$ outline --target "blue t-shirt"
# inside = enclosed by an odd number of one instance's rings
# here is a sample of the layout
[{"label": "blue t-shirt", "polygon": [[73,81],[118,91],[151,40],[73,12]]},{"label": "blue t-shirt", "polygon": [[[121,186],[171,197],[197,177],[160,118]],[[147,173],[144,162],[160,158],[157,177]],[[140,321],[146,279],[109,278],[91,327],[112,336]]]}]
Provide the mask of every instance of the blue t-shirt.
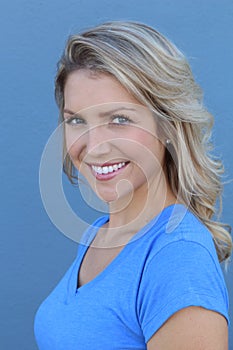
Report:
[{"label": "blue t-shirt", "polygon": [[[88,248],[84,243],[79,245],[77,257],[63,278],[54,290],[42,304],[37,312],[35,319],[35,336],[40,350],[90,350],[94,349],[107,350],[129,350],[146,349],[146,344],[155,332],[177,311],[188,306],[198,306],[221,313],[228,321],[228,296],[224,280],[210,232],[201,222],[182,205],[173,205],[166,208],[138,233],[121,251],[117,256],[101,273],[88,283],[77,289],[77,276],[83,258]],[[92,240],[99,227],[105,223],[108,218],[102,217],[85,233],[84,240]]]}]

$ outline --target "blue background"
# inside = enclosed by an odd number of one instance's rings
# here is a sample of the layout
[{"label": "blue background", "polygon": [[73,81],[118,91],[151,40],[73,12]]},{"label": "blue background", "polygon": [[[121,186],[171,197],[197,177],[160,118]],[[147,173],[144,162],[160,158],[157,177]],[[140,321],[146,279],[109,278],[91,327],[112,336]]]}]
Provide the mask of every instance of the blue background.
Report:
[{"label": "blue background", "polygon": [[[233,177],[232,150],[233,119],[232,115],[233,89],[232,85],[233,79],[233,0],[143,0],[122,0],[116,1],[96,0],[58,0],[54,1],[42,0],[1,1],[0,24],[0,81],[1,85],[0,102],[1,132],[0,136],[1,162],[1,237],[0,254],[1,282],[0,315],[0,349],[11,349],[34,350],[36,346],[33,333],[33,320],[37,308],[62,276],[76,255],[77,245],[59,232],[50,221],[41,202],[38,178],[40,160],[43,149],[50,135],[57,125],[57,111],[53,97],[53,83],[57,61],[60,56],[68,35],[106,20],[138,20],[153,26],[169,37],[187,56],[193,69],[194,75],[203,88],[205,103],[215,116],[214,138],[218,151],[225,164],[228,179]],[[233,226],[233,184],[229,183],[225,186],[223,219]],[[231,264],[226,275],[226,280],[229,290],[231,306],[230,311],[232,322],[230,329],[230,349],[233,350],[233,268]],[[66,184],[68,191],[78,207],[77,193]]]}]

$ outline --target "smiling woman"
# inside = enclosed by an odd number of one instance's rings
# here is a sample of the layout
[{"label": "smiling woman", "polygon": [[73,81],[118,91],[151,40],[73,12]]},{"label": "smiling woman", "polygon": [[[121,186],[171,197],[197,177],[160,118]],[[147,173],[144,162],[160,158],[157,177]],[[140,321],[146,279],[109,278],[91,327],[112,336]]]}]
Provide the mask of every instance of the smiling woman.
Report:
[{"label": "smiling woman", "polygon": [[[134,207],[133,213],[135,217],[140,214],[135,210],[136,198],[147,198],[147,191],[148,183],[158,181],[157,168],[159,163],[161,168],[164,155],[164,146],[156,136],[156,123],[152,113],[143,106],[113,77],[103,74],[93,75],[87,70],[81,70],[73,71],[68,77],[64,92],[65,105],[64,111],[66,146],[68,153],[73,165],[81,172],[101,198],[107,202],[111,202],[110,209],[114,205],[115,211],[119,201],[122,205],[123,197],[133,196],[131,192],[133,190],[135,200],[130,202]],[[155,195],[166,193],[165,182],[160,187],[161,191],[156,191]],[[121,186],[120,195],[118,183],[123,180],[130,186]],[[68,115],[67,110],[78,111],[78,114]],[[130,212],[130,207],[128,207],[127,216]],[[163,201],[158,199],[158,203]]]},{"label": "smiling woman", "polygon": [[108,215],[100,218],[84,234],[75,261],[59,284],[38,310],[35,321],[35,334],[40,350],[107,349],[213,350],[227,350],[228,296],[219,262],[226,260],[231,254],[232,242],[226,226],[213,220],[216,200],[221,198],[221,163],[209,154],[212,117],[203,106],[200,89],[195,83],[187,61],[175,46],[155,30],[143,24],[128,22],[114,22],[103,24],[81,34],[70,37],[59,64],[56,80],[56,98],[60,111],[60,120],[64,129],[64,170],[73,184],[77,178],[77,172],[82,174],[95,192],[109,207]]}]

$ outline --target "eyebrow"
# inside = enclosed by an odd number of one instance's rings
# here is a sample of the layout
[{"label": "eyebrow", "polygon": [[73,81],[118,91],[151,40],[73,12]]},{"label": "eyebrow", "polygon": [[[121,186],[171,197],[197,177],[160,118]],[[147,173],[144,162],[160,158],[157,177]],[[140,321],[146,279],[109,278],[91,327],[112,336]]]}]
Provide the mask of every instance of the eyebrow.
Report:
[{"label": "eyebrow", "polygon": [[[100,116],[103,117],[107,116],[111,114],[115,113],[119,111],[127,110],[128,111],[137,111],[133,108],[129,108],[122,106],[123,107],[119,107],[115,109],[104,112],[99,113]],[[70,110],[65,108],[63,111],[63,113],[66,113],[72,115],[81,115],[78,113],[76,113]]]}]

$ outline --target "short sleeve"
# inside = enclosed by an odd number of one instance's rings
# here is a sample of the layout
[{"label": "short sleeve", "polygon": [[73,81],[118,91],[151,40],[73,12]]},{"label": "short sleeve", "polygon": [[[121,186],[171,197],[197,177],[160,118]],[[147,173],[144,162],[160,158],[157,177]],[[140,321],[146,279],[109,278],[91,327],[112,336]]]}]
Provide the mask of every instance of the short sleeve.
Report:
[{"label": "short sleeve", "polygon": [[137,307],[138,317],[146,342],[150,339],[153,334],[176,312],[184,308],[191,306],[198,306],[220,313],[228,320],[228,296],[222,272],[216,256],[199,243],[182,240],[170,243],[163,248],[149,260],[145,267],[141,280],[138,296]]}]

